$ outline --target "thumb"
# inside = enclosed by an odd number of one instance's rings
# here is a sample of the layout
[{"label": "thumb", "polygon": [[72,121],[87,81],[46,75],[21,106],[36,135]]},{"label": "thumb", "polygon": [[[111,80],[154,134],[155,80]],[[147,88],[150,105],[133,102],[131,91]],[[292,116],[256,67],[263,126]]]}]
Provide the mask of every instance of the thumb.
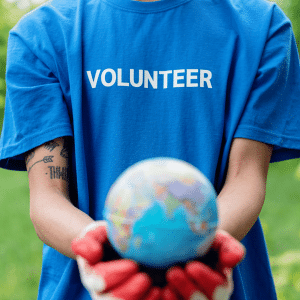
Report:
[{"label": "thumb", "polygon": [[86,259],[90,264],[94,264],[99,261],[103,259],[104,252],[102,244],[107,242],[107,238],[106,223],[105,221],[94,221],[84,228],[77,238],[72,241],[71,248],[75,255],[78,255]]},{"label": "thumb", "polygon": [[223,267],[233,268],[234,267],[244,258],[246,251],[246,250],[242,243],[241,243],[225,231],[221,230],[218,230],[215,237],[214,241],[212,245],[212,249],[217,250],[219,253],[219,264]]},{"label": "thumb", "polygon": [[102,245],[98,242],[90,237],[85,237],[83,238],[77,238],[73,240],[71,245],[73,253],[76,255],[80,256],[84,258],[88,261],[88,263],[92,265],[102,260],[104,252],[103,249]]}]

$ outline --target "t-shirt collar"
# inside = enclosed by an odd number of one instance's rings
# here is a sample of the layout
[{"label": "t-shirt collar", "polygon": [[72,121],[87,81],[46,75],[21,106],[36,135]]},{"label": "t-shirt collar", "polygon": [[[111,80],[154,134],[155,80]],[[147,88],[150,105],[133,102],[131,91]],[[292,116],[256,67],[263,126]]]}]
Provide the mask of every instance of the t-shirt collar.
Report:
[{"label": "t-shirt collar", "polygon": [[117,7],[125,9],[131,11],[135,12],[148,13],[153,13],[162,11],[174,8],[175,7],[190,1],[192,0],[162,0],[151,2],[144,2],[133,0],[102,0],[109,3]]}]

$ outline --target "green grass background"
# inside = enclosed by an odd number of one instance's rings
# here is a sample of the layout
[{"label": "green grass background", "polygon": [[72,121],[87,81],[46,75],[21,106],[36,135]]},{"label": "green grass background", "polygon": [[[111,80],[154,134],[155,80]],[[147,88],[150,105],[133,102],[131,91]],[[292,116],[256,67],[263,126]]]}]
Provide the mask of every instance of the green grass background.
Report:
[{"label": "green grass background", "polygon": [[[29,192],[27,174],[23,172],[16,172],[0,169],[0,271],[0,300],[29,300],[36,299],[41,269],[42,255],[42,243],[36,235],[29,216]],[[270,166],[267,187],[266,201],[260,216],[264,230],[277,292],[279,300],[300,300],[300,160],[291,160],[285,162],[275,163]]]}]

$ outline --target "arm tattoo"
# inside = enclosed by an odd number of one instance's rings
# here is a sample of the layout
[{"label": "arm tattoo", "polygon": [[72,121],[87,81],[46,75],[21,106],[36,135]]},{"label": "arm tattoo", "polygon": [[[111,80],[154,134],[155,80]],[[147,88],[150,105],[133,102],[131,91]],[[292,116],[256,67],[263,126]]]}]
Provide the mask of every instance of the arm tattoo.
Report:
[{"label": "arm tattoo", "polygon": [[53,162],[52,158],[55,156],[45,156],[43,159],[36,162],[29,168],[28,173],[29,173],[33,166],[38,163],[41,162],[47,163],[52,162]]},{"label": "arm tattoo", "polygon": [[69,171],[68,167],[52,166],[47,167],[50,169],[50,179],[61,179],[67,181],[68,181]]},{"label": "arm tattoo", "polygon": [[66,138],[64,141],[63,148],[60,153],[60,156],[67,159],[68,157],[68,150],[69,152],[68,144],[66,140]]},{"label": "arm tattoo", "polygon": [[45,148],[51,152],[57,147],[60,145],[58,143],[54,141],[50,141],[50,142],[45,143],[44,148]]},{"label": "arm tattoo", "polygon": [[32,160],[35,155],[35,151],[32,151],[32,152],[28,154],[25,161],[26,165],[28,165],[28,163]]}]

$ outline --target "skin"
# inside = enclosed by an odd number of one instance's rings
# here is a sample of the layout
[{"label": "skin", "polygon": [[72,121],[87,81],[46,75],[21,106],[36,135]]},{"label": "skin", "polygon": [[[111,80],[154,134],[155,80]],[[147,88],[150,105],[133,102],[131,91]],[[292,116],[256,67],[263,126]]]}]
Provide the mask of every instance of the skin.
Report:
[{"label": "skin", "polygon": [[225,183],[221,191],[218,196],[218,201],[220,225],[219,228],[226,231],[238,240],[241,241],[255,223],[260,213],[264,203],[266,191],[266,185],[268,170],[273,148],[273,146],[252,140],[238,138],[233,140],[230,152],[229,159],[228,169]]},{"label": "skin", "polygon": [[[30,216],[38,237],[46,244],[52,247],[61,253],[71,258],[76,259],[71,249],[71,243],[74,238],[78,237],[85,227],[95,221],[74,206],[71,202],[68,186],[69,147],[72,142],[69,138],[60,138],[40,146],[27,153],[26,162],[28,172],[30,192]],[[257,219],[264,203],[266,188],[266,182],[269,164],[272,152],[272,146],[252,140],[238,138],[233,140],[229,158],[228,170],[225,184],[218,197],[219,215],[220,224],[219,229],[226,231],[239,241],[247,234]]]},{"label": "skin", "polygon": [[69,159],[68,156],[70,143],[72,142],[70,138],[59,138],[52,141],[51,145],[47,143],[38,147],[27,153],[26,158],[26,164],[28,173],[30,193],[30,216],[36,232],[39,238],[46,244],[52,247],[68,257],[76,258],[71,249],[71,241],[88,225],[93,222],[93,219],[75,207],[72,203],[69,195],[68,176]]}]

